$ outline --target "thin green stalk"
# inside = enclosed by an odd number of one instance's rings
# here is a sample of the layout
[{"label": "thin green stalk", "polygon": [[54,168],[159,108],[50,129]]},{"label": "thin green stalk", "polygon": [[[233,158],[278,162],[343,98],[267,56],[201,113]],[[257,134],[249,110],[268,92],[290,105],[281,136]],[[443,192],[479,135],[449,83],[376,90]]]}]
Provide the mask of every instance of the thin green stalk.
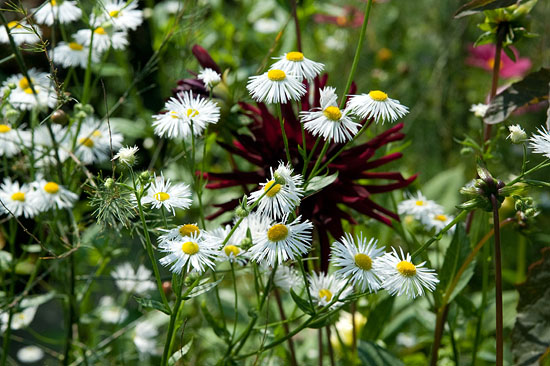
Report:
[{"label": "thin green stalk", "polygon": [[474,366],[476,365],[477,354],[479,345],[481,342],[481,328],[483,320],[483,316],[487,305],[487,297],[489,277],[489,247],[485,245],[483,249],[482,262],[482,297],[480,306],[478,310],[477,324],[476,325],[475,340],[473,344],[472,356],[472,360],[471,365]]},{"label": "thin green stalk", "polygon": [[290,154],[287,136],[286,137],[286,132],[284,126],[284,120],[282,116],[281,104],[279,102],[277,105],[278,120],[279,119],[280,126],[283,139],[287,160],[290,165],[292,165],[291,155]]},{"label": "thin green stalk", "polygon": [[320,164],[330,145],[330,140],[328,139],[326,140],[321,152],[318,157],[312,170],[307,180],[307,182],[313,178],[316,174],[317,172],[317,168],[318,168]]},{"label": "thin green stalk", "polygon": [[310,307],[312,308],[310,309],[314,309],[314,306],[312,298],[308,284],[307,275],[304,267],[302,258],[298,258],[298,262],[300,270],[301,273],[304,281],[304,285],[306,288],[306,290]]},{"label": "thin green stalk", "polygon": [[90,95],[90,89],[92,69],[92,54],[93,46],[94,30],[90,28],[91,32],[90,43],[88,53],[87,66],[85,72],[83,91],[82,99],[81,103],[84,104],[88,103]]},{"label": "thin green stalk", "polygon": [[236,283],[236,278],[235,274],[234,263],[232,262],[230,263],[231,267],[231,271],[233,284],[234,300],[234,323],[232,332],[231,337],[231,343],[232,343],[236,333],[236,331],[238,320],[238,293]]},{"label": "thin green stalk", "polygon": [[[224,328],[227,328],[227,324],[220,295],[219,294],[219,290],[217,285],[214,290],[215,295],[217,304],[223,324]],[[212,270],[212,274],[213,282],[216,282],[217,280],[216,272]]]},{"label": "thin green stalk", "polygon": [[195,191],[197,195],[199,206],[199,213],[201,224],[203,229],[205,229],[205,220],[203,210],[202,197],[201,190],[199,187],[199,180],[196,176],[195,171],[195,164],[196,166],[195,157],[195,142],[194,125],[192,119],[190,126],[191,130],[191,171],[192,177],[195,187]]},{"label": "thin green stalk", "polygon": [[[16,275],[15,270],[16,261],[15,244],[15,236],[17,228],[17,224],[14,218],[12,218],[9,223],[10,232],[9,239],[10,252],[12,256],[12,259],[10,265],[10,272],[11,278],[8,297],[10,301],[14,298],[15,290]],[[0,364],[2,366],[6,365],[9,349],[11,330],[11,325],[13,317],[14,307],[9,307],[8,320],[6,324],[6,329],[4,335],[2,351],[2,358]]]},{"label": "thin green stalk", "polygon": [[349,91],[351,85],[358,65],[359,60],[365,37],[371,8],[373,0],[368,0],[365,10],[363,22],[358,43],[356,49],[350,73],[349,73],[347,82],[342,97],[340,104],[340,109],[344,108],[346,100],[346,96]]},{"label": "thin green stalk", "polygon": [[309,154],[308,153],[305,162],[304,160],[304,165],[302,169],[302,176],[305,177],[309,163],[310,162],[317,147],[321,139],[321,136],[319,136],[316,140],[312,149]]}]

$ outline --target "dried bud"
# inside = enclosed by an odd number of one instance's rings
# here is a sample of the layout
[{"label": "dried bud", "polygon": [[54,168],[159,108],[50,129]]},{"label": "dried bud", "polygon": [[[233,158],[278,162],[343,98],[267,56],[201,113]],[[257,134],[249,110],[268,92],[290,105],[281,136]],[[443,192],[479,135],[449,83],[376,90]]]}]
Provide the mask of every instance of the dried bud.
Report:
[{"label": "dried bud", "polygon": [[59,109],[58,109],[51,115],[51,119],[54,123],[62,125],[66,125],[68,121],[68,118],[66,114],[63,110]]},{"label": "dried bud", "polygon": [[171,293],[172,289],[172,285],[171,281],[164,281],[162,284],[162,289],[166,296],[167,294],[167,296]]}]

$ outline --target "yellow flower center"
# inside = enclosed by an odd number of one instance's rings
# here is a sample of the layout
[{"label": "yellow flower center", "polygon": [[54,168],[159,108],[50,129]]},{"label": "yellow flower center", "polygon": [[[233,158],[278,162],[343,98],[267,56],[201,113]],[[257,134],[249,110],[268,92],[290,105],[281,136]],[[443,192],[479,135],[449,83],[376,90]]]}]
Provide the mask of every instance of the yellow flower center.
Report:
[{"label": "yellow flower center", "polygon": [[102,135],[102,133],[98,130],[94,130],[94,132],[92,134],[93,137],[101,137]]},{"label": "yellow flower center", "polygon": [[[264,187],[264,191],[268,192],[265,194],[269,197],[272,197],[276,195],[280,190],[281,189],[281,185],[280,184],[276,184],[274,180],[270,180]],[[274,186],[273,187],[273,188],[270,187]]]},{"label": "yellow flower center", "polygon": [[114,11],[110,11],[109,14],[110,17],[117,18],[119,16],[120,12],[119,10],[112,10]]},{"label": "yellow flower center", "polygon": [[333,295],[332,294],[330,290],[326,289],[321,289],[319,292],[319,297],[322,298],[324,297],[326,300],[327,301],[331,301]]},{"label": "yellow flower center", "polygon": [[299,52],[290,52],[286,54],[286,58],[287,60],[296,62],[303,61],[304,58],[303,53]]},{"label": "yellow flower center", "polygon": [[285,80],[286,76],[285,72],[281,70],[275,69],[268,71],[268,78],[272,81],[280,81]]},{"label": "yellow flower center", "polygon": [[59,190],[59,186],[57,183],[53,182],[49,182],[45,184],[44,189],[47,193],[54,194],[58,192]]},{"label": "yellow flower center", "polygon": [[447,219],[446,215],[440,214],[435,216],[435,220],[436,220],[440,221],[445,222]]},{"label": "yellow flower center", "polygon": [[199,252],[199,248],[198,244],[194,242],[189,241],[182,244],[182,250],[185,254],[192,255],[193,255]]},{"label": "yellow flower center", "polygon": [[183,225],[179,228],[179,232],[182,237],[191,235],[195,233],[200,233],[200,229],[195,225],[191,224],[185,224],[187,225]]},{"label": "yellow flower center", "polygon": [[56,0],[51,0],[50,2],[52,6],[56,6],[57,4]]},{"label": "yellow flower center", "polygon": [[25,193],[19,191],[13,194],[12,193],[11,199],[15,201],[19,201],[24,202],[25,200]]},{"label": "yellow flower center", "polygon": [[11,127],[5,124],[0,124],[0,133],[6,133],[10,131],[11,129]]},{"label": "yellow flower center", "polygon": [[324,115],[329,119],[333,121],[339,121],[342,116],[342,114],[339,108],[335,106],[328,106],[323,112]]},{"label": "yellow flower center", "polygon": [[20,24],[16,21],[12,21],[8,23],[8,27],[9,29],[16,28],[22,28],[21,24]]},{"label": "yellow flower center", "polygon": [[158,201],[164,201],[170,198],[170,195],[167,193],[163,192],[159,192],[154,194],[154,198]]},{"label": "yellow flower center", "polygon": [[84,138],[80,138],[79,141],[80,144],[85,146],[89,148],[92,148],[94,145],[94,143],[92,139],[87,137],[82,137]]},{"label": "yellow flower center", "polygon": [[179,118],[177,112],[173,111],[170,111],[169,113],[171,117],[175,119]]},{"label": "yellow flower center", "polygon": [[197,116],[199,115],[199,111],[195,109],[190,108],[188,109],[187,110],[187,116],[188,118],[192,118]]},{"label": "yellow flower center", "polygon": [[369,95],[373,100],[378,101],[385,101],[388,97],[389,96],[385,93],[379,90],[369,91]]},{"label": "yellow flower center", "polygon": [[95,29],[94,32],[96,34],[102,35],[106,35],[106,32],[104,28],[103,27],[99,27]]},{"label": "yellow flower center", "polygon": [[416,269],[415,265],[410,262],[406,261],[402,261],[397,264],[396,268],[403,276],[410,277],[414,276],[416,273]]},{"label": "yellow flower center", "polygon": [[276,224],[269,229],[267,235],[269,240],[273,242],[276,242],[284,240],[288,235],[288,228],[283,224]]},{"label": "yellow flower center", "polygon": [[368,255],[361,253],[357,253],[354,258],[355,260],[355,264],[360,268],[367,271],[372,269],[372,259]]},{"label": "yellow flower center", "polygon": [[[24,91],[26,94],[33,94],[33,90],[29,87],[27,88],[25,88]],[[35,86],[34,88],[37,93],[39,92],[39,89]]]},{"label": "yellow flower center", "polygon": [[[26,78],[28,77],[23,77],[18,83],[20,88],[24,90],[28,88],[30,88],[30,84],[28,79]],[[34,82],[34,79],[31,78],[31,82],[35,83]]]},{"label": "yellow flower center", "polygon": [[416,206],[422,206],[424,205],[424,201],[420,200],[418,200],[415,202]]},{"label": "yellow flower center", "polygon": [[240,252],[240,250],[237,246],[233,245],[228,245],[224,247],[224,250],[225,254],[229,257],[231,254],[232,253],[235,258]]},{"label": "yellow flower center", "polygon": [[80,44],[75,42],[70,42],[69,44],[69,48],[72,50],[79,51],[83,50],[83,45]]}]

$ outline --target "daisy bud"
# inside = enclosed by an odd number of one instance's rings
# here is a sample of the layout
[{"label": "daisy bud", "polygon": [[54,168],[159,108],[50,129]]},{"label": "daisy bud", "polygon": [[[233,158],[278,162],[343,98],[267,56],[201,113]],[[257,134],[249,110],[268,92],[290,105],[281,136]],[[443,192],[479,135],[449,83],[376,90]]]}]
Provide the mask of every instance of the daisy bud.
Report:
[{"label": "daisy bud", "polygon": [[245,250],[248,250],[252,245],[252,240],[250,238],[246,237],[245,238],[244,237],[240,243],[241,248]]},{"label": "daisy bud", "polygon": [[532,208],[529,208],[525,210],[525,215],[528,217],[532,217],[536,216],[537,212],[536,209]]},{"label": "daisy bud", "polygon": [[107,189],[111,189],[115,182],[114,181],[112,178],[107,178],[105,181],[104,185]]},{"label": "daisy bud", "polygon": [[113,158],[112,160],[114,160],[118,159],[120,163],[124,164],[128,166],[132,166],[134,165],[136,161],[136,157],[135,155],[138,150],[137,146],[130,147],[126,146],[128,147],[122,147],[119,151]]},{"label": "daisy bud", "polygon": [[524,142],[527,138],[527,136],[524,130],[518,125],[513,125],[508,127],[510,133],[507,138],[508,138],[515,144],[520,144]]},{"label": "daisy bud", "polygon": [[10,83],[7,85],[10,90],[13,90],[17,88],[17,85],[14,83]]},{"label": "daisy bud", "polygon": [[149,171],[145,171],[141,173],[139,177],[141,181],[146,182],[150,180],[151,176]]},{"label": "daisy bud", "polygon": [[5,116],[9,121],[13,121],[17,119],[19,117],[20,113],[20,112],[14,109],[10,108],[5,111]]},{"label": "daisy bud", "polygon": [[243,207],[239,206],[240,207],[237,207],[235,211],[235,215],[240,218],[243,218],[248,216],[249,214],[249,210]]},{"label": "daisy bud", "polygon": [[286,183],[286,181],[284,177],[276,171],[273,176],[276,183],[278,184],[285,185]]},{"label": "daisy bud", "polygon": [[82,111],[80,111],[75,114],[75,115],[77,119],[85,119],[87,116],[86,112]]}]

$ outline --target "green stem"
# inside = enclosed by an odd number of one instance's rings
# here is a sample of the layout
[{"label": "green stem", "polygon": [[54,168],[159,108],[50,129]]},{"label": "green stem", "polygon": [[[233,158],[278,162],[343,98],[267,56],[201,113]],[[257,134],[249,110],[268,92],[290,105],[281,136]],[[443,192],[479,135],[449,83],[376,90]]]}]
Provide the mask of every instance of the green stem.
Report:
[{"label": "green stem", "polygon": [[290,154],[287,136],[286,137],[286,132],[284,126],[284,121],[282,116],[282,112],[281,105],[279,102],[277,105],[278,120],[279,119],[280,126],[283,139],[287,160],[290,165],[292,165],[291,155]]},{"label": "green stem", "polygon": [[232,343],[236,333],[236,331],[238,320],[238,295],[236,283],[236,279],[234,267],[234,263],[232,262],[230,263],[231,267],[231,271],[233,284],[234,300],[234,323],[232,332],[231,337],[231,343]]},{"label": "green stem", "polygon": [[475,366],[477,357],[478,348],[481,341],[481,328],[483,320],[483,316],[487,305],[487,299],[489,271],[489,247],[485,246],[483,249],[482,262],[482,297],[480,306],[478,312],[478,317],[476,327],[475,337],[475,341],[473,344],[472,356],[472,360],[471,365]]},{"label": "green stem", "polygon": [[312,149],[309,154],[308,153],[305,162],[304,160],[304,165],[302,169],[302,175],[305,179],[306,172],[312,157],[321,139],[321,136],[319,136],[316,140]]},{"label": "green stem", "polygon": [[314,309],[313,301],[312,298],[308,284],[307,276],[304,267],[302,258],[298,258],[298,262],[302,276],[304,281],[304,285],[306,288],[308,299],[311,309]]},{"label": "green stem", "polygon": [[[16,263],[15,242],[16,233],[17,227],[17,223],[13,217],[9,222],[10,233],[9,238],[10,251],[12,258],[10,265],[10,270],[11,278],[8,297],[10,302],[14,298],[16,277],[15,268]],[[9,349],[11,330],[11,325],[13,317],[14,307],[10,306],[9,308],[8,319],[5,332],[3,336],[2,358],[0,364],[2,366],[6,365]]]},{"label": "green stem", "polygon": [[330,144],[330,140],[328,139],[326,140],[321,152],[318,157],[312,170],[307,180],[307,182],[313,178],[317,172],[317,168],[318,168],[322,160],[328,149]]},{"label": "green stem", "polygon": [[90,89],[92,69],[92,54],[93,46],[94,30],[90,28],[91,32],[90,43],[88,51],[87,68],[86,66],[85,74],[83,90],[82,100],[82,104],[87,104],[90,96]]}]

